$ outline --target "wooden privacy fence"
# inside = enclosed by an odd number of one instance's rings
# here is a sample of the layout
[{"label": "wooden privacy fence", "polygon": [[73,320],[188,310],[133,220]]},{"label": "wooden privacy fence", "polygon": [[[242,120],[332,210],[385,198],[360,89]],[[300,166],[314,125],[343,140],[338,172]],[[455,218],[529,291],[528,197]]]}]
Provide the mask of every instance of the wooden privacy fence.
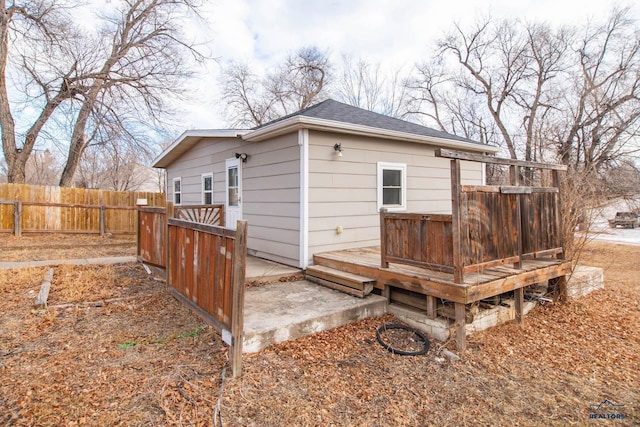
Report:
[{"label": "wooden privacy fence", "polygon": [[0,184],[0,232],[10,232],[18,236],[25,232],[83,233],[96,234],[114,233],[118,234],[135,233],[136,227],[136,202],[142,198],[150,206],[164,206],[164,194],[141,192],[122,192],[102,190],[95,190],[14,184]]},{"label": "wooden privacy fence", "polygon": [[[389,262],[408,264],[454,274],[455,283],[464,283],[464,274],[512,263],[515,268],[520,268],[523,260],[541,257],[563,257],[563,239],[559,189],[560,171],[566,170],[566,166],[505,159],[439,149],[436,156],[451,159],[452,215],[438,215],[403,213],[390,213],[382,210],[380,214],[382,267],[387,268]],[[460,170],[460,160],[506,165],[510,167],[511,186],[471,186],[461,185]],[[551,187],[519,186],[520,167],[551,169],[553,183]]]}]

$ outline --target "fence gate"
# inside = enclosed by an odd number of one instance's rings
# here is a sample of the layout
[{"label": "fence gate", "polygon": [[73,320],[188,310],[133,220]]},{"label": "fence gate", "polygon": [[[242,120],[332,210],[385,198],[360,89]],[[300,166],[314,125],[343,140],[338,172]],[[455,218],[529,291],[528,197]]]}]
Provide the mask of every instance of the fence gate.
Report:
[{"label": "fence gate", "polygon": [[[238,221],[236,230],[225,229],[219,226],[224,216],[223,206],[205,206],[174,207],[170,203],[167,209],[143,207],[139,208],[138,227],[138,259],[142,262],[165,268],[169,290],[174,296],[195,311],[208,323],[222,334],[223,341],[230,346],[230,357],[234,377],[240,375],[243,332],[244,284],[245,278],[247,225],[247,221]],[[172,218],[174,213],[181,218],[188,218],[192,220]],[[199,218],[200,222],[192,221]],[[200,221],[207,220],[209,224]]]}]

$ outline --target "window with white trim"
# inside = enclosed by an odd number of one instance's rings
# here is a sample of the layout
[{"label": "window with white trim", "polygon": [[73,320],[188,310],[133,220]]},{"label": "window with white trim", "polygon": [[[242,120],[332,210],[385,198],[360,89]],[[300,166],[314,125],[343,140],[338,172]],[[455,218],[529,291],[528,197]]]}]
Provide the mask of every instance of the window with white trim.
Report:
[{"label": "window with white trim", "polygon": [[385,208],[391,211],[397,211],[406,210],[406,164],[399,163],[377,162],[377,204],[378,210]]},{"label": "window with white trim", "polygon": [[206,174],[202,174],[202,204],[207,205],[213,204],[213,173],[208,173]]},{"label": "window with white trim", "polygon": [[180,205],[181,203],[181,196],[182,192],[181,185],[181,179],[182,178],[178,177],[173,179],[173,195],[174,193],[173,201],[175,205]]}]

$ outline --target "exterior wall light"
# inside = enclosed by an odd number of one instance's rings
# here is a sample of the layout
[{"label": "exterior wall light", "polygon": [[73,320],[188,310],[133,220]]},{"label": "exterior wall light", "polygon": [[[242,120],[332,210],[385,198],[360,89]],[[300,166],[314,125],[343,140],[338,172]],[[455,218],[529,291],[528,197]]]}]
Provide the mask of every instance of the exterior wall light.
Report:
[{"label": "exterior wall light", "polygon": [[341,143],[336,143],[333,148],[335,152],[336,152],[338,157],[342,157],[342,151]]},{"label": "exterior wall light", "polygon": [[235,158],[237,159],[241,159],[243,163],[246,163],[247,161],[248,155],[245,153],[235,153]]}]

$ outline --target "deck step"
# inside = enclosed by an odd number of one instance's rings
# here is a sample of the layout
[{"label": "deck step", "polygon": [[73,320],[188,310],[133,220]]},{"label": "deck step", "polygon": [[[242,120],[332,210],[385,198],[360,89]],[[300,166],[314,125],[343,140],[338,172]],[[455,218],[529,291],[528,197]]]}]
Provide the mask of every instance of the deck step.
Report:
[{"label": "deck step", "polygon": [[314,265],[308,267],[306,271],[307,280],[345,292],[359,297],[363,297],[369,294],[373,289],[375,283],[375,279],[370,278],[342,271],[324,266]]}]

